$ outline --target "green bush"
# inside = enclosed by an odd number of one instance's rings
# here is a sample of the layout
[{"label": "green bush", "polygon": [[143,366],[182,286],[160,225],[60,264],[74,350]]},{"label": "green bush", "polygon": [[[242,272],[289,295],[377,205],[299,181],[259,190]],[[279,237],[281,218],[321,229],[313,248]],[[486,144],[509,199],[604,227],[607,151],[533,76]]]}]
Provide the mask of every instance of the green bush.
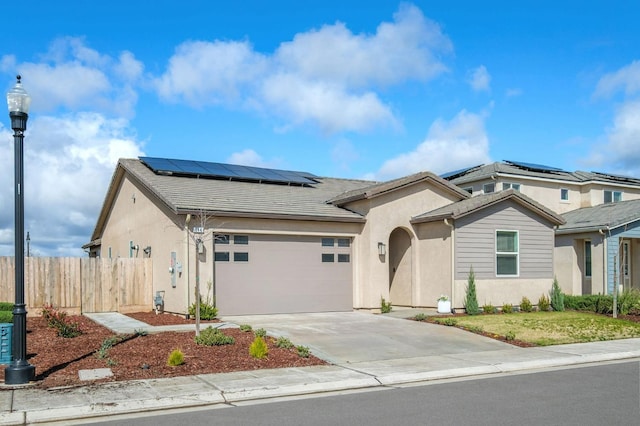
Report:
[{"label": "green bush", "polygon": [[515,332],[511,331],[507,331],[506,335],[505,333],[505,338],[507,341],[511,341],[515,340],[516,334],[515,336]]},{"label": "green bush", "polygon": [[293,343],[287,338],[285,337],[279,337],[275,342],[275,346],[279,348],[288,349],[290,349],[294,347]]},{"label": "green bush", "polygon": [[383,313],[383,314],[391,312],[392,310],[391,302],[386,302],[384,298],[385,297],[381,297],[381,313]]},{"label": "green bush", "polygon": [[300,357],[304,358],[308,358],[310,356],[310,352],[309,348],[305,346],[299,345],[300,346],[296,346],[297,353]]},{"label": "green bush", "polygon": [[77,322],[69,322],[67,318],[67,314],[65,311],[61,311],[55,308],[50,304],[45,304],[40,312],[47,322],[48,327],[57,329],[58,336],[66,338],[72,338],[81,335],[82,333]]},{"label": "green bush", "polygon": [[254,330],[254,335],[258,337],[262,337],[262,338],[266,337],[267,333],[265,329],[264,328],[261,328]]},{"label": "green bush", "polygon": [[256,336],[249,349],[249,352],[252,357],[259,359],[265,358],[268,354],[268,348],[264,338],[260,337],[261,336]]},{"label": "green bush", "polygon": [[495,307],[490,303],[482,306],[482,311],[486,314],[493,314],[497,312],[497,308]]},{"label": "green bush", "polygon": [[552,290],[550,292],[550,303],[553,310],[560,312],[565,310],[564,302],[564,296],[562,292],[558,283],[557,278],[554,278],[552,286]]},{"label": "green bush", "polygon": [[[582,295],[576,296],[564,294],[564,304],[566,309],[591,312],[608,315],[612,314],[613,310],[613,295]],[[618,296],[618,312],[623,315],[640,311],[640,291],[627,289]]]},{"label": "green bush", "polygon": [[252,326],[248,324],[241,324],[239,327],[240,331],[245,332],[253,331],[252,330]]},{"label": "green bush", "polygon": [[549,311],[550,306],[550,302],[548,296],[544,294],[539,298],[538,303],[538,308],[539,310],[544,312]]},{"label": "green bush", "polygon": [[510,314],[514,312],[513,305],[508,303],[504,303],[502,307],[502,312],[505,314]]},{"label": "green bush", "polygon": [[0,311],[7,311],[12,312],[14,308],[14,304],[9,302],[0,302]]},{"label": "green bush", "polygon": [[179,349],[174,349],[170,354],[167,360],[167,365],[170,366],[178,366],[184,364],[184,356],[183,352]]},{"label": "green bush", "polygon": [[13,323],[13,315],[11,311],[0,311],[0,323]]},{"label": "green bush", "polygon": [[210,326],[205,329],[201,331],[199,336],[195,336],[194,340],[197,344],[201,345],[210,346],[219,346],[233,344],[235,343],[235,339],[231,336],[226,336],[223,332],[216,328]]},{"label": "green bush", "polygon": [[417,321],[425,321],[427,317],[424,313],[419,313],[414,316],[414,320]]},{"label": "green bush", "polygon": [[623,315],[628,315],[632,311],[640,309],[640,291],[635,289],[625,289],[622,293],[618,295],[618,312]]},{"label": "green bush", "polygon": [[[217,317],[218,309],[211,304],[206,302],[200,296],[200,320],[212,320]],[[196,305],[194,302],[189,308],[188,312],[191,318],[196,318]]]},{"label": "green bush", "polygon": [[466,291],[466,295],[464,305],[465,310],[468,315],[476,315],[480,312],[476,294],[475,275],[472,267],[470,270],[468,277],[468,281]]},{"label": "green bush", "polygon": [[532,312],[533,310],[533,306],[531,302],[527,297],[523,297],[521,300],[520,305],[520,310],[523,312]]}]

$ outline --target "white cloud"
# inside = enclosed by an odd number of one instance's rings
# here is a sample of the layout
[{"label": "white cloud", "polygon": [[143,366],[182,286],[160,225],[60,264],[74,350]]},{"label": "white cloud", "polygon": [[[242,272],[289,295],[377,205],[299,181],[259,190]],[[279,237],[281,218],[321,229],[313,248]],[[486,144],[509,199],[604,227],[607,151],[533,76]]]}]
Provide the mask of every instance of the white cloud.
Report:
[{"label": "white cloud", "polygon": [[506,90],[505,95],[508,98],[520,96],[523,94],[523,90],[519,88],[511,88]]},{"label": "white cloud", "polygon": [[[138,79],[142,73],[142,64],[134,58],[130,52],[123,52],[118,59],[113,59],[85,46],[83,40],[76,38],[67,37],[57,39],[53,42],[48,51],[38,63],[28,62],[22,63],[17,67],[22,75],[25,88],[33,98],[32,109],[41,112],[51,112],[61,107],[71,110],[86,108],[111,113],[116,113],[120,116],[131,116],[138,97],[132,94],[130,83]],[[10,56],[5,56],[0,59],[4,71],[12,61]],[[119,84],[114,83],[114,79],[119,80]]]},{"label": "white cloud", "polygon": [[621,90],[627,95],[631,95],[640,92],[640,61],[633,61],[632,63],[614,72],[604,75],[598,82],[594,94],[596,98],[611,96],[618,91]]},{"label": "white cloud", "polygon": [[468,81],[470,85],[474,91],[490,91],[490,85],[491,77],[485,66],[481,65],[470,72],[470,75]]},{"label": "white cloud", "polygon": [[228,157],[227,162],[231,164],[235,164],[242,165],[269,168],[278,167],[279,161],[274,160],[272,161],[267,161],[262,158],[257,152],[251,149],[244,149],[243,151],[237,152]]},{"label": "white cloud", "polygon": [[[136,157],[143,154],[141,144],[132,133],[126,120],[110,120],[97,113],[82,113],[63,117],[39,117],[29,121],[29,129],[25,136],[24,168],[25,172],[25,230],[30,232],[31,245],[36,253],[53,256],[66,255],[84,255],[80,247],[89,240],[117,161],[121,157]],[[5,129],[0,129],[0,138],[8,143],[0,144],[0,174],[3,185],[0,189],[0,255],[11,255],[13,251],[13,208],[14,196],[13,181],[13,146],[11,133]]]},{"label": "white cloud", "polygon": [[469,166],[490,162],[489,151],[489,144],[485,129],[483,116],[462,110],[450,121],[439,119],[432,124],[426,138],[414,151],[400,155],[385,162],[378,172],[373,177],[378,180],[386,180],[421,171],[430,171],[437,174]]},{"label": "white cloud", "polygon": [[188,42],[179,46],[170,61],[166,73],[154,80],[155,88],[163,99],[173,102],[183,102],[194,107],[221,104],[247,107],[275,116],[283,122],[281,129],[310,124],[314,125],[327,133],[350,131],[364,132],[376,126],[396,126],[398,122],[389,106],[380,97],[374,89],[413,80],[424,81],[434,78],[447,70],[440,56],[451,54],[452,44],[437,24],[427,19],[418,8],[412,5],[402,5],[392,21],[379,24],[375,34],[354,34],[342,23],[324,26],[319,29],[297,34],[291,42],[282,43],[272,55],[265,55],[255,52],[249,43],[232,41]]}]

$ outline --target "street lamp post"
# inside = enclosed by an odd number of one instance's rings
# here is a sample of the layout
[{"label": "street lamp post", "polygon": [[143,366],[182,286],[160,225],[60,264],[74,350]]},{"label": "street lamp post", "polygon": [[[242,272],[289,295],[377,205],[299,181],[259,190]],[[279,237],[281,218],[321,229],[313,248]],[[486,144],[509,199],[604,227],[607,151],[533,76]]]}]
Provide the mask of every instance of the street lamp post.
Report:
[{"label": "street lamp post", "polygon": [[35,367],[26,360],[27,351],[26,338],[26,320],[27,314],[24,295],[25,291],[24,286],[24,189],[23,156],[23,144],[31,98],[23,88],[21,82],[21,77],[17,75],[17,83],[7,94],[7,100],[12,129],[14,130],[15,172],[15,300],[13,312],[13,332],[12,361],[5,369],[5,384],[25,384],[34,379],[35,373]]}]

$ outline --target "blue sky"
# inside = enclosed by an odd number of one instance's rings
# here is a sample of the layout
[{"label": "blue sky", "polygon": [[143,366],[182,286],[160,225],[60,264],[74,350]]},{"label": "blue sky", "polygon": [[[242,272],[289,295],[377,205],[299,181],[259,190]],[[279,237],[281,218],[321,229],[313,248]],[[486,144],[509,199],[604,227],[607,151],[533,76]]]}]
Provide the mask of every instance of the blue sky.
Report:
[{"label": "blue sky", "polygon": [[[89,240],[117,159],[142,155],[232,163],[307,171],[322,176],[386,180],[426,169],[438,173],[498,160],[517,160],[576,170],[593,170],[640,176],[640,31],[637,24],[640,8],[635,1],[411,2],[331,1],[261,1],[219,2],[195,0],[183,4],[172,1],[26,1],[10,4],[0,18],[0,86],[9,91],[18,72],[33,99],[25,142],[25,229],[30,231],[32,251],[38,255],[82,255],[81,246]],[[8,115],[0,123],[0,255],[13,255],[13,144]]]}]

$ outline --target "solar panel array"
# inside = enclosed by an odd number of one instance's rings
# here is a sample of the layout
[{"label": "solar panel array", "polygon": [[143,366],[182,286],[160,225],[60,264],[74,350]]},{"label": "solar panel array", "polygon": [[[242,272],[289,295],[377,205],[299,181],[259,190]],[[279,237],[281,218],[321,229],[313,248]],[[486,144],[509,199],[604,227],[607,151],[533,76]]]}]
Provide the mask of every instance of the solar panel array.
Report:
[{"label": "solar panel array", "polygon": [[629,176],[605,173],[600,172],[592,171],[593,174],[601,178],[618,182],[639,184],[640,179]]},{"label": "solar panel array", "polygon": [[565,172],[562,169],[538,164],[522,162],[511,161],[505,160],[505,162],[512,165],[522,169],[531,171],[540,172]]},{"label": "solar panel array", "polygon": [[243,181],[277,183],[282,184],[310,185],[317,183],[315,175],[305,172],[301,172],[282,170],[200,161],[158,158],[154,157],[139,157],[140,161],[157,174],[165,174],[170,175],[202,177]]},{"label": "solar panel array", "polygon": [[468,173],[482,167],[482,165],[478,165],[478,166],[469,167],[448,172],[444,173],[439,176],[443,179],[453,179]]}]

